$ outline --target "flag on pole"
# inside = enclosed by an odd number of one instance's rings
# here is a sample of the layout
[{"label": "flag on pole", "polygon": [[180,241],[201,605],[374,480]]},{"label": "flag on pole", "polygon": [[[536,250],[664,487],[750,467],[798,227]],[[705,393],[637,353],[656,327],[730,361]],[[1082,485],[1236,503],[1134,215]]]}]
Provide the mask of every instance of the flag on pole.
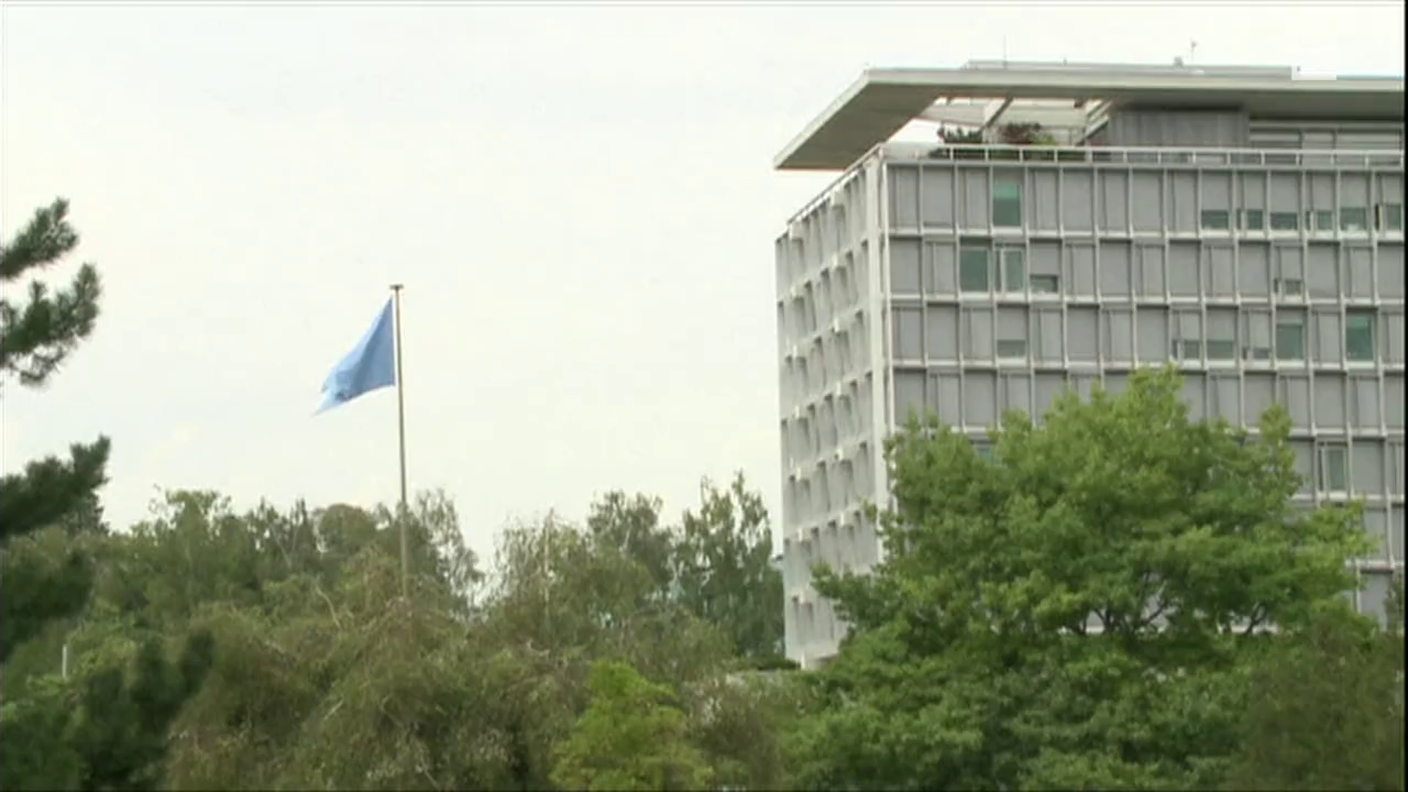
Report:
[{"label": "flag on pole", "polygon": [[322,386],[322,400],[315,414],[319,414],[368,392],[396,384],[395,331],[392,299],[388,299],[375,321],[352,350],[333,369]]}]

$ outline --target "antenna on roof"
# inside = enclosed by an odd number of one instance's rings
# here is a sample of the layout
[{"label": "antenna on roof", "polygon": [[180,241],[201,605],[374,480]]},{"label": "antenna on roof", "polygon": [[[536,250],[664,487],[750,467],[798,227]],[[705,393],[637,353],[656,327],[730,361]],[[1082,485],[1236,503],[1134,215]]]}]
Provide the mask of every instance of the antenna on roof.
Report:
[{"label": "antenna on roof", "polygon": [[1004,34],[1002,41],[1002,60],[1004,69],[1008,67],[1008,57],[1007,38]]},{"label": "antenna on roof", "polygon": [[1195,40],[1190,40],[1189,63],[1195,63],[1196,50],[1198,46],[1198,42]]}]

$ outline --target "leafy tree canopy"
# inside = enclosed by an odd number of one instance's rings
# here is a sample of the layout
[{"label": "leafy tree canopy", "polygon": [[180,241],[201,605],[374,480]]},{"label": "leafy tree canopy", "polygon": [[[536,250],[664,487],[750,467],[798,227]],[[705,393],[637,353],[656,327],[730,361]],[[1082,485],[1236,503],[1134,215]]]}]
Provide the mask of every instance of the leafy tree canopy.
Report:
[{"label": "leafy tree canopy", "polygon": [[1290,506],[1297,484],[1285,415],[1271,411],[1254,434],[1189,419],[1176,372],[1138,371],[1118,398],[1098,391],[1087,404],[1067,393],[1037,426],[1017,413],[1004,416],[990,460],[979,455],[965,437],[937,424],[914,421],[887,448],[897,506],[881,516],[888,557],[869,579],[822,570],[816,587],[836,600],[853,629],[839,658],[817,677],[823,708],[797,735],[801,781],[834,788],[1185,788],[1218,785],[1228,767],[1246,697],[1245,677],[1258,626],[1296,629],[1354,584],[1343,563],[1365,549],[1356,508],[1325,508],[1306,515]]}]

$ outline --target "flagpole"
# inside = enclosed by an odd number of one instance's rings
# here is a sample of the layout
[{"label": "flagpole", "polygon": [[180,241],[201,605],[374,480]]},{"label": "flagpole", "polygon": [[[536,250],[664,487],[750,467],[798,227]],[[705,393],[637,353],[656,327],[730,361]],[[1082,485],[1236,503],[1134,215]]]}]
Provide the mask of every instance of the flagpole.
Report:
[{"label": "flagpole", "polygon": [[391,285],[394,305],[394,325],[398,422],[401,522],[400,529],[400,543],[403,598],[409,599],[408,507],[405,434],[403,369],[401,315],[401,292],[404,284],[396,283]]}]

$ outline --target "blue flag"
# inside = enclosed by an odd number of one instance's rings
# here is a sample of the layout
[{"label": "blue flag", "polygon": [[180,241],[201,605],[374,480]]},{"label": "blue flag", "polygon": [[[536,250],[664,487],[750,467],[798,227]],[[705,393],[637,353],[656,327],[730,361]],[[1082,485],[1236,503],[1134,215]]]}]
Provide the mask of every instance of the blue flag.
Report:
[{"label": "blue flag", "polygon": [[342,359],[328,376],[322,387],[322,400],[316,414],[347,402],[367,392],[394,385],[396,381],[393,302],[390,298],[371,327],[367,330],[354,349]]}]

